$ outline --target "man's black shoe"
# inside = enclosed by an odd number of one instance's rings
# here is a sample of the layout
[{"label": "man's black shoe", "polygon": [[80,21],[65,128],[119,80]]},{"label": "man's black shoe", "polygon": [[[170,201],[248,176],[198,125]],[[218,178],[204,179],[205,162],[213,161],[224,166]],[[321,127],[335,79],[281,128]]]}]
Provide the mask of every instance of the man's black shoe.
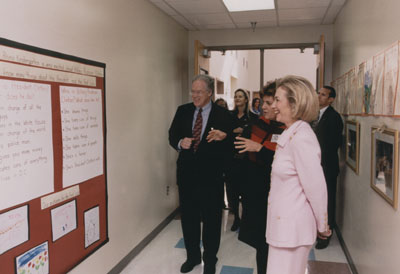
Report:
[{"label": "man's black shoe", "polygon": [[232,225],[230,230],[233,231],[237,231],[239,229],[240,225],[240,219],[235,219],[233,223],[233,225]]},{"label": "man's black shoe", "polygon": [[204,268],[203,274],[215,274],[216,270],[216,268],[215,264],[206,264],[205,263]]},{"label": "man's black shoe", "polygon": [[193,268],[197,265],[201,263],[201,260],[195,261],[186,260],[182,265],[180,271],[182,273],[187,273],[193,270]]},{"label": "man's black shoe", "polygon": [[331,237],[331,236],[326,239],[317,238],[317,243],[315,247],[315,248],[320,250],[321,249],[326,249],[324,248],[328,247]]}]

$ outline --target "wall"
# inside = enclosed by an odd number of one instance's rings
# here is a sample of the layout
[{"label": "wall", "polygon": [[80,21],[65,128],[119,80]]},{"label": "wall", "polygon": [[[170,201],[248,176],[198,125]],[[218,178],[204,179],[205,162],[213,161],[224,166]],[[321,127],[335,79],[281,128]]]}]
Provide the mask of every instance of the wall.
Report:
[{"label": "wall", "polygon": [[240,88],[245,89],[251,92],[259,90],[260,54],[258,50],[242,50],[240,51],[226,51],[224,56],[221,52],[211,52],[210,65],[210,75],[219,78],[217,79],[224,82],[224,95],[216,95],[216,98],[224,98],[228,103],[229,109],[233,109],[234,105],[233,99],[235,88],[231,86],[231,77],[237,78],[236,84],[236,88]]},{"label": "wall", "polygon": [[[342,163],[341,178],[338,196],[339,224],[344,239],[359,273],[364,274],[374,274],[378,273],[393,274],[399,273],[400,263],[398,256],[400,249],[400,213],[394,209],[370,187],[371,135],[371,126],[385,124],[394,129],[400,130],[400,119],[369,117],[359,117],[351,116],[347,118],[358,120],[361,124],[360,175],[356,174]],[[377,1],[373,0],[348,0],[338,17],[334,25],[334,35],[333,78],[338,77],[363,61],[383,50],[400,38],[400,18],[398,14],[400,7],[400,1],[396,0]]]},{"label": "wall", "polygon": [[[108,222],[110,242],[96,252],[74,269],[71,273],[105,273],[113,267],[152,230],[177,208],[177,201],[175,183],[175,165],[176,153],[168,145],[167,131],[177,106],[182,103],[182,99],[187,93],[188,32],[147,1],[107,0],[56,1],[50,0],[24,1],[20,0],[3,0],[1,4],[0,29],[0,37],[84,58],[106,63],[107,157],[108,200],[109,214]],[[166,185],[171,185],[170,196],[166,195]]]},{"label": "wall", "polygon": [[194,59],[194,41],[198,40],[206,46],[248,45],[279,44],[308,43],[318,43],[322,33],[325,37],[325,60],[326,64],[325,79],[325,83],[330,83],[332,76],[332,70],[333,32],[333,25],[323,25],[321,26],[309,26],[287,27],[261,28],[257,28],[255,32],[250,29],[226,30],[189,31],[189,77],[190,79],[193,75]]},{"label": "wall", "polygon": [[290,49],[268,50],[264,50],[264,82],[278,78],[282,77],[288,74],[303,76],[307,79],[316,87],[316,79],[317,59],[317,55],[314,55],[314,50],[310,48],[304,49],[304,53],[300,53],[300,49]]}]

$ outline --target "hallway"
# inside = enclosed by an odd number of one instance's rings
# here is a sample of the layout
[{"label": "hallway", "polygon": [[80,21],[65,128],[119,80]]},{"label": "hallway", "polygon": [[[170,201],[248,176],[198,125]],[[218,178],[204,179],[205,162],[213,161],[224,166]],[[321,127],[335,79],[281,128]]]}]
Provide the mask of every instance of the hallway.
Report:
[{"label": "hallway", "polygon": [[[179,218],[174,220],[167,225],[143,251],[137,255],[121,273],[124,274],[180,274],[179,268],[186,258]],[[233,221],[233,216],[225,209],[223,217],[223,223],[220,248],[218,253],[217,274],[256,274],[255,251],[253,248],[241,242],[237,238],[237,232],[231,232],[230,227]],[[328,248],[321,250],[312,249],[309,256],[308,270],[308,274],[351,274],[351,272],[339,242],[335,233]],[[195,267],[191,274],[202,274],[203,269],[201,265]]]}]

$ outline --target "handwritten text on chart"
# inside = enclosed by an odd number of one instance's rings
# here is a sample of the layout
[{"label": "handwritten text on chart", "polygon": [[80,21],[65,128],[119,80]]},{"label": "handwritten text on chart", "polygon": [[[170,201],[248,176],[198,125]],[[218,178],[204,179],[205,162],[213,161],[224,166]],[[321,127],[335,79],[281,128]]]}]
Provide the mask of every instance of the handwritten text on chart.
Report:
[{"label": "handwritten text on chart", "polygon": [[4,80],[0,80],[0,186],[2,190],[0,193],[0,210],[35,198],[53,191],[53,160],[52,137],[51,103],[50,86],[48,85],[25,82]]},{"label": "handwritten text on chart", "polygon": [[55,193],[49,195],[41,198],[41,208],[42,210],[69,199],[78,196],[80,193],[79,184],[75,186],[71,187]]},{"label": "handwritten text on chart", "polygon": [[103,174],[103,152],[102,109],[101,90],[97,89],[70,87],[60,86],[60,93],[62,128],[63,152],[63,187],[82,182],[96,176]]}]

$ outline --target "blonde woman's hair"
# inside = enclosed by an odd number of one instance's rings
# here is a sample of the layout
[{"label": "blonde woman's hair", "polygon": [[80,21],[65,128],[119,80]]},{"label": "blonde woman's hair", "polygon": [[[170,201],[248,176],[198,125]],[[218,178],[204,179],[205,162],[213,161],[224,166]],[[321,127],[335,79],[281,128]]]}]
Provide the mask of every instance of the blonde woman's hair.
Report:
[{"label": "blonde woman's hair", "polygon": [[319,113],[319,105],[318,96],[315,90],[310,82],[306,79],[299,76],[289,75],[282,78],[277,81],[277,89],[282,88],[286,91],[286,95],[292,109],[293,119],[298,120],[303,120],[307,122],[311,122],[317,118]]}]

